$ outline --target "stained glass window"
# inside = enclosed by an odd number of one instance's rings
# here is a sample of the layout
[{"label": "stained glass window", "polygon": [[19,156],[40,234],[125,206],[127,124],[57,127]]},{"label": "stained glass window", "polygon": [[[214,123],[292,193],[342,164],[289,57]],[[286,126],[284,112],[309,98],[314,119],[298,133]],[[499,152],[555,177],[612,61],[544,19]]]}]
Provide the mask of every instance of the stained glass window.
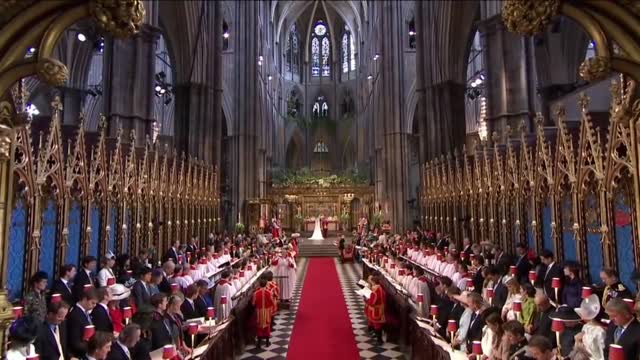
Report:
[{"label": "stained glass window", "polygon": [[349,70],[349,33],[344,33],[342,39],[342,69],[343,73],[347,73]]},{"label": "stained glass window", "polygon": [[312,77],[316,77],[320,76],[329,78],[331,69],[330,58],[330,41],[328,35],[328,30],[325,24],[321,21],[319,21],[314,28],[314,32],[312,33],[311,48],[312,66],[311,73]]},{"label": "stained glass window", "polygon": [[318,118],[324,118],[328,117],[329,113],[328,115],[329,109],[328,104],[324,96],[319,96],[316,100],[313,106],[312,111],[313,117]]},{"label": "stained glass window", "polygon": [[285,49],[285,71],[290,73],[291,69],[291,39],[290,35],[287,39]]},{"label": "stained glass window", "polygon": [[354,36],[352,35],[350,35],[350,70],[352,71],[356,70],[356,50],[354,42]]},{"label": "stained glass window", "polygon": [[330,45],[328,37],[324,37],[322,41],[322,77],[326,77],[330,76],[330,62],[329,57],[330,49]]},{"label": "stained glass window", "polygon": [[295,24],[293,24],[287,37],[284,54],[285,58],[285,72],[290,73],[299,74],[299,55],[300,57],[299,48],[299,40],[298,35],[297,28]]},{"label": "stained glass window", "polygon": [[312,40],[312,76],[316,77],[320,75],[320,50],[319,39],[314,37]]}]

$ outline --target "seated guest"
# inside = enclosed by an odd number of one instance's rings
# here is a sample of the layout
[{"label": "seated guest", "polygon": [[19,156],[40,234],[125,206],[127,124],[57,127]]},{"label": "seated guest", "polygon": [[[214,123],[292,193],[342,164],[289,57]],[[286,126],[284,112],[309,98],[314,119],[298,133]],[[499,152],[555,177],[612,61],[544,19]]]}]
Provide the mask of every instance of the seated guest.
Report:
[{"label": "seated guest", "polygon": [[[233,306],[233,297],[236,293],[236,289],[230,281],[231,274],[228,270],[224,270],[221,275],[221,279],[218,283],[215,290],[214,294],[214,298],[213,302],[216,309],[217,320],[222,321],[226,319],[229,315]],[[222,303],[222,298],[226,296],[226,304],[223,308]],[[205,311],[206,314],[206,308]]]},{"label": "seated guest", "polygon": [[38,271],[29,279],[29,289],[25,295],[24,300],[26,314],[34,317],[39,322],[43,322],[46,314],[46,300],[45,295],[48,282],[48,276],[46,272]]},{"label": "seated guest", "polygon": [[163,262],[172,261],[173,261],[174,264],[178,264],[179,252],[180,246],[180,242],[179,240],[175,240],[172,245],[163,256]]},{"label": "seated guest", "polygon": [[[555,262],[554,254],[549,250],[544,250],[540,257],[541,261],[545,266],[543,281],[543,287],[544,291],[547,296],[553,302],[557,304],[562,301],[562,289],[563,285],[564,273],[563,269],[560,265]],[[557,278],[560,279],[561,288],[557,289],[558,297],[556,299],[556,290],[552,286],[553,278]]]},{"label": "seated guest", "polygon": [[371,294],[365,305],[365,310],[368,321],[369,328],[375,333],[376,339],[379,345],[383,344],[382,334],[382,330],[385,323],[385,317],[386,295],[383,288],[380,285],[380,278],[376,275],[371,277],[372,284]]},{"label": "seated guest", "polygon": [[505,334],[502,347],[502,359],[524,360],[533,359],[526,355],[527,343],[525,336],[524,329],[521,323],[515,320],[504,322],[503,329]]},{"label": "seated guest", "polygon": [[504,280],[501,268],[500,266],[494,266],[489,266],[486,271],[486,277],[492,282],[493,290],[493,297],[491,300],[491,305],[502,309],[506,302],[509,294],[509,291],[503,280]]},{"label": "seated guest", "polygon": [[465,255],[465,259],[470,259],[470,257],[473,253],[472,246],[470,239],[468,237],[464,237],[463,240],[463,247],[461,253],[464,253]]},{"label": "seated guest", "polygon": [[151,279],[151,283],[149,287],[149,292],[151,296],[152,296],[160,292],[160,285],[164,279],[164,272],[160,269],[154,269],[152,272]]},{"label": "seated guest", "polygon": [[481,296],[476,293],[472,292],[468,294],[468,305],[472,312],[471,317],[469,328],[467,334],[466,351],[471,354],[473,341],[482,341],[483,329],[485,325],[485,320],[482,315],[487,308]]},{"label": "seated guest", "polygon": [[138,308],[132,319],[132,323],[139,325],[141,330],[140,340],[138,342],[134,347],[130,349],[131,353],[131,359],[140,360],[151,360],[150,353],[153,350],[151,338],[151,325],[153,321],[154,308],[149,303]]},{"label": "seated guest", "polygon": [[[185,301],[182,303],[181,310],[184,320],[188,320],[196,318],[201,317],[196,308],[195,301],[199,296],[198,288],[195,284],[191,284],[186,288],[184,293],[185,297]],[[205,310],[205,316],[206,314],[206,308]]]},{"label": "seated guest", "polygon": [[153,266],[153,262],[149,258],[149,254],[146,249],[142,249],[137,257],[132,257],[130,267],[134,274],[139,274],[141,269],[145,267],[151,269]]},{"label": "seated guest", "polygon": [[530,284],[524,283],[521,288],[521,293],[522,311],[520,321],[526,329],[533,325],[534,320],[536,316],[536,310],[535,297],[536,291],[534,287]]},{"label": "seated guest", "polygon": [[51,294],[61,294],[62,300],[68,304],[73,304],[75,303],[72,291],[71,284],[76,276],[77,270],[76,266],[72,264],[68,264],[61,267],[60,271],[60,275],[58,279],[54,280],[51,290]]},{"label": "seated guest", "polygon": [[609,358],[609,348],[611,344],[616,344],[622,347],[627,359],[637,359],[640,354],[640,325],[633,315],[629,306],[622,300],[618,298],[611,298],[607,303],[605,310],[611,321],[608,326],[606,331],[605,346],[605,358]]},{"label": "seated guest", "polygon": [[83,359],[90,360],[106,360],[108,355],[111,350],[112,343],[113,339],[113,334],[104,332],[97,331],[93,337],[88,341],[88,348],[86,357]]},{"label": "seated guest", "polygon": [[[512,263],[510,256],[504,252],[504,251],[500,245],[495,245],[493,251],[493,260],[492,264],[495,265],[500,265],[500,268],[506,269],[510,268],[509,267]],[[504,272],[503,274],[500,275],[504,275]]]},{"label": "seated guest", "polygon": [[158,285],[158,289],[166,294],[171,294],[171,282],[173,281],[168,280],[173,276],[175,269],[176,263],[170,261],[166,261],[162,266],[163,275],[160,284]]},{"label": "seated guest", "polygon": [[107,356],[107,360],[129,360],[134,358],[131,355],[131,350],[135,348],[141,337],[141,328],[138,324],[132,323],[123,328],[123,329],[119,334],[117,340],[112,343],[111,350]]},{"label": "seated guest", "polygon": [[180,354],[185,358],[191,353],[191,349],[186,344],[184,340],[183,323],[182,315],[180,311],[183,301],[182,294],[175,294],[168,297],[165,317],[172,335],[173,343]]},{"label": "seated guest", "polygon": [[83,336],[85,327],[92,324],[90,313],[95,307],[98,301],[98,296],[95,289],[89,289],[82,292],[80,296],[80,300],[73,308],[69,314],[67,323],[68,335],[68,339],[69,355],[80,359],[87,354],[87,342],[83,340]]},{"label": "seated guest", "polygon": [[128,306],[128,300],[131,291],[128,288],[121,284],[115,284],[109,288],[110,298],[108,305],[109,313],[110,318],[113,325],[113,331],[118,334],[123,331],[125,325],[124,322],[124,316],[123,312],[121,308],[124,306]]},{"label": "seated guest", "polygon": [[50,303],[47,308],[47,314],[45,320],[40,327],[35,345],[37,354],[40,354],[40,360],[61,360],[67,352],[67,324],[65,320],[69,311],[69,305],[64,302],[58,302],[56,303]]},{"label": "seated guest", "polygon": [[109,279],[112,278],[115,280],[115,274],[113,270],[113,266],[115,265],[115,255],[109,251],[103,258],[101,262],[101,268],[96,278],[98,287],[107,287]]},{"label": "seated guest", "polygon": [[[208,295],[209,286],[209,282],[205,279],[201,279],[196,282],[197,296],[194,301],[196,310],[200,317],[205,317],[207,312],[207,308],[209,307],[209,303],[206,298]],[[223,272],[222,277],[226,274]]]},{"label": "seated guest", "polygon": [[262,277],[259,280],[259,287],[255,292],[253,296],[252,303],[256,310],[257,316],[257,348],[260,348],[262,340],[265,340],[266,347],[271,346],[270,339],[271,331],[271,327],[274,305],[272,294],[266,289],[267,282],[266,278]]},{"label": "seated guest", "polygon": [[560,352],[563,357],[568,357],[574,347],[576,335],[580,333],[582,329],[582,325],[580,321],[580,318],[574,310],[568,306],[562,305],[555,312],[550,315],[550,318],[560,320],[564,323],[564,331],[560,335]]},{"label": "seated guest", "polygon": [[508,291],[508,295],[506,300],[502,308],[502,316],[505,321],[510,320],[516,320],[516,315],[513,309],[513,303],[517,301],[521,301],[521,288],[519,284],[516,276],[509,275],[504,277],[504,281],[507,287]]},{"label": "seated guest", "polygon": [[170,344],[175,345],[169,322],[166,317],[166,311],[168,302],[167,295],[161,292],[152,296],[150,302],[154,309],[152,322],[150,328],[152,344],[152,349],[157,349]]},{"label": "seated guest", "polygon": [[110,333],[114,332],[114,328],[109,313],[109,309],[108,305],[111,299],[110,294],[107,288],[102,287],[95,290],[98,298],[98,303],[96,307],[91,311],[91,320],[97,331],[102,331]]},{"label": "seated guest", "polygon": [[551,331],[552,320],[551,320],[550,316],[554,309],[551,305],[548,297],[541,291],[538,291],[535,296],[534,301],[536,305],[536,315],[534,319],[533,324],[526,328],[526,332],[532,335],[537,335],[547,337],[555,348],[556,344],[556,340],[555,333]]},{"label": "seated guest", "polygon": [[520,284],[529,283],[528,276],[531,269],[531,265],[529,262],[528,255],[529,251],[526,243],[519,243],[516,247],[517,259],[515,264],[517,271],[517,277]]},{"label": "seated guest", "polygon": [[[577,336],[574,350],[581,348],[588,358],[596,360],[604,360],[604,351],[606,332],[600,321],[600,312],[601,308],[597,295],[593,294],[582,301],[580,307],[574,310],[580,317],[585,324],[582,328],[582,332]],[[570,357],[574,358],[573,353]]]},{"label": "seated guest", "polygon": [[484,262],[484,257],[481,255],[474,255],[471,261],[472,265],[472,271],[475,272],[472,281],[474,289],[473,291],[478,293],[482,293],[483,283],[484,285],[484,279],[483,270],[485,269]]},{"label": "seated guest", "polygon": [[[467,292],[461,293],[457,287],[453,286],[448,290],[449,297],[453,299],[455,304],[449,314],[449,321],[455,320],[458,325],[458,331],[453,341],[453,345],[456,349],[466,343],[467,334],[471,320],[471,316],[473,312],[468,305],[468,301]],[[462,312],[459,311],[461,308]]]},{"label": "seated guest", "polygon": [[502,349],[502,341],[504,333],[502,326],[503,326],[503,322],[500,310],[494,307],[490,307],[483,314],[486,324],[483,330],[481,343],[484,356],[485,356],[490,360],[496,360],[501,359]]},{"label": "seated guest", "polygon": [[138,281],[133,284],[132,289],[133,301],[138,309],[143,304],[148,304],[150,300],[151,294],[151,286],[152,270],[147,267],[143,267],[139,269]]},{"label": "seated guest", "polygon": [[9,360],[21,360],[26,359],[28,355],[35,355],[36,351],[34,346],[38,333],[39,325],[41,322],[33,316],[28,315],[14,321],[9,328],[9,346],[4,359]]},{"label": "seated guest", "polygon": [[95,271],[97,264],[96,258],[92,256],[85,256],[82,261],[82,268],[78,270],[73,282],[72,291],[74,296],[75,302],[80,301],[85,290],[85,285],[91,285],[95,287],[92,273]]},{"label": "seated guest", "polygon": [[553,351],[553,346],[551,342],[546,337],[542,336],[534,336],[528,341],[528,346],[529,352],[532,358],[536,360],[553,360],[557,358]]},{"label": "seated guest", "polygon": [[602,305],[606,308],[607,302],[614,298],[623,299],[628,298],[632,298],[631,292],[620,282],[618,274],[616,270],[610,268],[606,268],[600,271],[600,277],[604,284],[606,285],[603,294],[602,301]]},{"label": "seated guest", "polygon": [[584,285],[583,281],[579,278],[579,264],[572,262],[566,262],[563,269],[565,277],[565,281],[564,288],[562,292],[562,304],[570,307],[571,308],[576,308],[580,306],[581,302],[581,292]]}]

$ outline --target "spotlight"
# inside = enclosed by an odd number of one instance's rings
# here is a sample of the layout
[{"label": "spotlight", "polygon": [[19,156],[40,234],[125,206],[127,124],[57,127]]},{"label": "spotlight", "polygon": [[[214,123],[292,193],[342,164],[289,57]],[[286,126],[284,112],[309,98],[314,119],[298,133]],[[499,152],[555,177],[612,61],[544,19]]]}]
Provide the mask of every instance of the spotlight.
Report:
[{"label": "spotlight", "polygon": [[31,47],[28,49],[28,53],[30,54],[34,54],[37,51],[35,47]]},{"label": "spotlight", "polygon": [[369,80],[373,79],[373,76],[372,75],[368,75],[367,78]]},{"label": "spotlight", "polygon": [[263,61],[263,57],[261,54],[258,59],[259,61]]},{"label": "spotlight", "polygon": [[258,62],[259,67],[260,66],[262,66],[262,62],[260,59]]},{"label": "spotlight", "polygon": [[475,80],[472,82],[471,82],[470,86],[473,88],[477,87],[478,84],[477,84]]},{"label": "spotlight", "polygon": [[162,89],[163,88],[159,85],[156,85],[154,89],[156,92],[160,92]]},{"label": "spotlight", "polygon": [[166,93],[166,89],[165,88],[161,88],[159,92],[161,93],[159,94],[165,94]]},{"label": "spotlight", "polygon": [[223,38],[228,39],[229,37],[229,33],[225,31],[223,34]]},{"label": "spotlight", "polygon": [[412,30],[409,31],[409,36],[415,36],[416,34],[416,32]]},{"label": "spotlight", "polygon": [[272,80],[272,76],[270,74],[268,77],[269,82],[270,81]]},{"label": "spotlight", "polygon": [[87,38],[86,37],[83,33],[78,33],[77,35],[77,39],[81,42],[85,42]]},{"label": "spotlight", "polygon": [[374,55],[373,60],[376,61],[379,59],[380,55],[379,54],[375,54],[377,55]]}]

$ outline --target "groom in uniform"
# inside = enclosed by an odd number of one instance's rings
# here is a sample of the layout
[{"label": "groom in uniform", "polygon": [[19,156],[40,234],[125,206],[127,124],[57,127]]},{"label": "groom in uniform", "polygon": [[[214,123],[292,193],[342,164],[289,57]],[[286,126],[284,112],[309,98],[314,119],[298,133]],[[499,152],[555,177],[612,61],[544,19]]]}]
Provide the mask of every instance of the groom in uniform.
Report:
[{"label": "groom in uniform", "polygon": [[327,238],[328,232],[328,223],[327,216],[326,218],[323,214],[322,219],[322,233],[324,238]]}]

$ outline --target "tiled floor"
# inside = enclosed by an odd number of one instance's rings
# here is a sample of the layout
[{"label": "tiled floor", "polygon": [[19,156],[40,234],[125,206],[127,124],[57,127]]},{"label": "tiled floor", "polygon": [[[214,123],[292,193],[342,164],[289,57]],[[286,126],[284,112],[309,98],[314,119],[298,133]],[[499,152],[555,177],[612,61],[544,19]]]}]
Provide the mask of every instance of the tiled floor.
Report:
[{"label": "tiled floor", "polygon": [[263,345],[261,349],[256,348],[253,344],[248,346],[240,359],[257,360],[271,359],[275,360],[280,359],[285,360],[286,356],[295,318],[301,295],[307,268],[308,258],[299,258],[297,266],[297,281],[290,304],[290,309],[286,310],[280,310],[276,316],[274,330],[271,334],[271,346],[267,347]]},{"label": "tiled floor", "polygon": [[367,327],[367,320],[364,311],[364,299],[354,292],[359,289],[357,283],[362,277],[362,265],[358,264],[341,264],[336,258],[336,264],[346,302],[351,320],[355,338],[360,352],[360,359],[374,359],[378,360],[393,359],[408,359],[397,344],[391,343],[385,341],[382,345],[377,345],[376,338],[368,336]]}]

